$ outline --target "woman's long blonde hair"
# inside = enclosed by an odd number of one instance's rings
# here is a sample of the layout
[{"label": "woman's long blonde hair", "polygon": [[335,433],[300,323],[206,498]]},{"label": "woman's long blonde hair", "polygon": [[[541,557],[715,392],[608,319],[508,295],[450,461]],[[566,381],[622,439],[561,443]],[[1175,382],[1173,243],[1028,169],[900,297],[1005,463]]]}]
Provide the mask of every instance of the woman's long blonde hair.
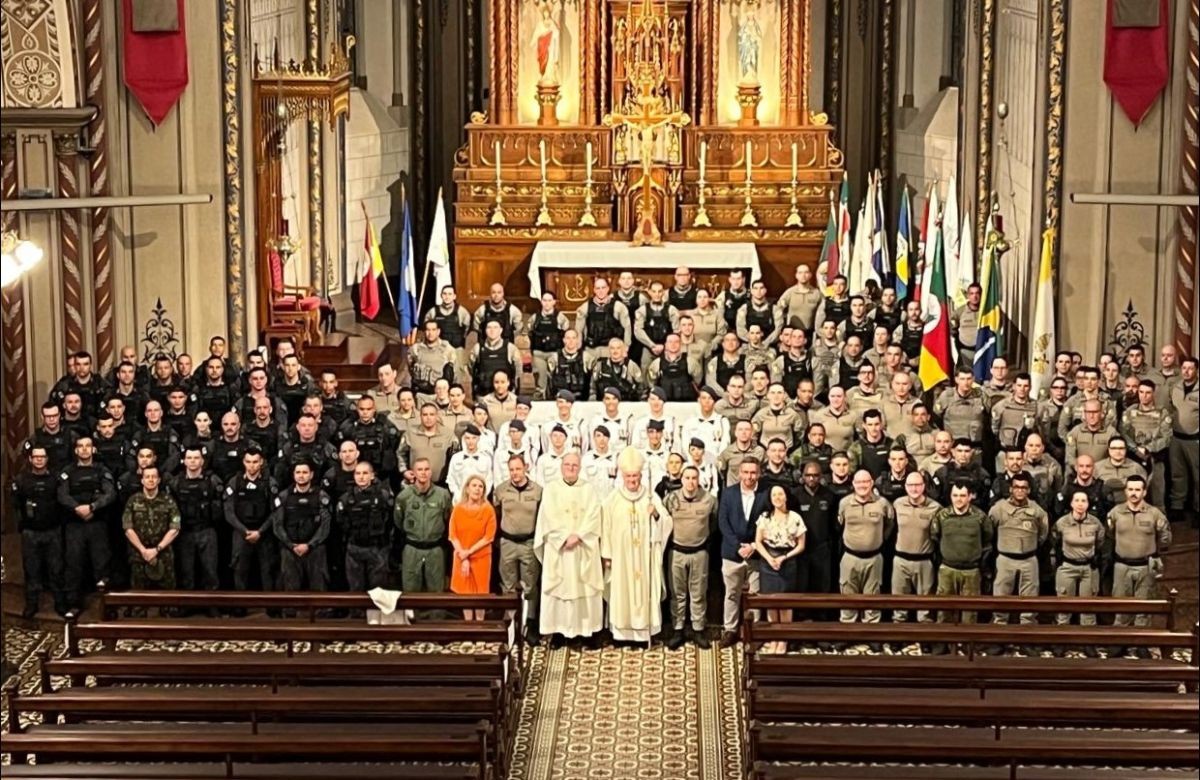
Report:
[{"label": "woman's long blonde hair", "polygon": [[477,474],[473,474],[467,478],[462,489],[462,499],[463,503],[467,503],[470,499],[469,489],[473,482],[479,481],[483,489],[483,494],[481,498],[481,503],[486,501],[486,495],[487,489],[486,482],[483,477]]}]

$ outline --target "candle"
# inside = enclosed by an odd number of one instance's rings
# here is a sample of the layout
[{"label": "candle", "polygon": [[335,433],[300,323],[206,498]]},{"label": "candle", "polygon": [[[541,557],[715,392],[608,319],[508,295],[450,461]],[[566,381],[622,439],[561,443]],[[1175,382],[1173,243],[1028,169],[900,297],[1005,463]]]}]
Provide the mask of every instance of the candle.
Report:
[{"label": "candle", "polygon": [[494,155],[496,179],[499,183],[501,179],[501,143],[499,139],[494,142]]},{"label": "candle", "polygon": [[707,143],[706,141],[701,141],[700,146],[699,175],[701,180],[705,180],[706,170],[706,165]]},{"label": "candle", "polygon": [[591,141],[586,142],[586,180],[591,182],[592,176],[593,154],[593,147]]},{"label": "candle", "polygon": [[752,150],[752,141],[747,140],[745,146],[746,181],[750,181],[752,164],[751,158]]},{"label": "candle", "polygon": [[797,143],[794,141],[791,145],[792,163],[792,177],[794,181],[797,178],[798,166],[798,150]]},{"label": "candle", "polygon": [[546,146],[545,139],[541,139],[539,142],[540,154],[540,168],[543,181],[546,179]]}]

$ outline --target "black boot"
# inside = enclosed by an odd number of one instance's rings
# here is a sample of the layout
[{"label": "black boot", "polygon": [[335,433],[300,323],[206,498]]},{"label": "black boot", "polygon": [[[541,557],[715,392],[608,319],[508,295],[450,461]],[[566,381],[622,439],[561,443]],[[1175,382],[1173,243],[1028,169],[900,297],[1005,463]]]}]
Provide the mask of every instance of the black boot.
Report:
[{"label": "black boot", "polygon": [[692,636],[693,641],[696,646],[701,649],[707,649],[711,648],[711,642],[703,629],[698,631],[693,631]]},{"label": "black boot", "polygon": [[672,633],[671,637],[666,641],[666,649],[673,651],[681,649],[685,643],[686,638],[684,629],[680,628],[676,628]]},{"label": "black boot", "polygon": [[542,638],[535,621],[530,621],[526,623],[525,640],[530,646],[535,647],[540,646]]}]

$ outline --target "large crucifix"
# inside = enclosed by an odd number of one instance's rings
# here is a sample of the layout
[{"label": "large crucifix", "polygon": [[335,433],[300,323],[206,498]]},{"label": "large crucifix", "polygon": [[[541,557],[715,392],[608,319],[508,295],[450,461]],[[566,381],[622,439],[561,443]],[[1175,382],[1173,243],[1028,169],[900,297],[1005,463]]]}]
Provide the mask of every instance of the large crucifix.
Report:
[{"label": "large crucifix", "polygon": [[657,129],[665,128],[668,134],[677,133],[691,121],[688,113],[678,110],[668,111],[661,95],[656,90],[658,79],[649,65],[642,62],[635,77],[638,92],[635,102],[636,113],[626,115],[615,111],[604,116],[603,123],[606,127],[626,128],[637,133],[640,149],[641,177],[631,188],[642,190],[639,202],[637,225],[631,239],[632,246],[656,246],[661,244],[661,231],[658,227],[652,194],[656,187],[663,191],[665,202],[667,192],[654,181],[654,153]]}]

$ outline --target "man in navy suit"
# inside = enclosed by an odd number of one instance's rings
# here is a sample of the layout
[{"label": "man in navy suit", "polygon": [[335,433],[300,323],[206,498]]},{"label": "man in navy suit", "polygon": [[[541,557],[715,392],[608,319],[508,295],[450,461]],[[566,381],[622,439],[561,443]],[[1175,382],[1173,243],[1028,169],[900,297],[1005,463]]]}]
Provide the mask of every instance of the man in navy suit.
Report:
[{"label": "man in navy suit", "polygon": [[750,593],[759,593],[759,575],[753,560],[757,518],[768,509],[768,498],[759,488],[760,463],[755,457],[749,457],[741,462],[738,472],[738,484],[724,489],[721,494],[718,512],[718,523],[721,535],[721,569],[725,590],[724,613],[724,630],[720,643],[722,647],[732,647],[738,640],[737,630],[741,611],[741,594],[748,580]]}]

